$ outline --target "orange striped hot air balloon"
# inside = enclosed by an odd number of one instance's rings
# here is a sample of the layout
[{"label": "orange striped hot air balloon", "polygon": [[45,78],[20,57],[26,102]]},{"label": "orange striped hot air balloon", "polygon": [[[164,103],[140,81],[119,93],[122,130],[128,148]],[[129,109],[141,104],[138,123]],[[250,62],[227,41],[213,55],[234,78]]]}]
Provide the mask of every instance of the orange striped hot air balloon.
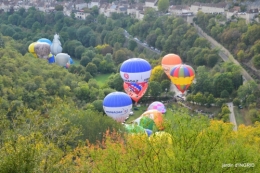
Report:
[{"label": "orange striped hot air balloon", "polygon": [[170,78],[172,82],[177,88],[177,89],[183,93],[187,90],[193,81],[195,77],[195,73],[194,69],[190,66],[188,65],[182,64],[180,65],[174,66],[170,71]]},{"label": "orange striped hot air balloon", "polygon": [[163,68],[166,75],[170,78],[170,69],[177,65],[182,64],[182,61],[179,55],[175,54],[169,54],[165,55],[162,59],[161,64]]}]

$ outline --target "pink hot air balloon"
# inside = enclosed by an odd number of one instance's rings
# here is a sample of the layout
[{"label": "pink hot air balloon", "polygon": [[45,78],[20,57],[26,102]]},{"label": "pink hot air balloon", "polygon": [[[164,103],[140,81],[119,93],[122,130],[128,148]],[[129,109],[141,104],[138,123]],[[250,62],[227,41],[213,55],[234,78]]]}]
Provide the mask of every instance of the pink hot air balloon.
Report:
[{"label": "pink hot air balloon", "polygon": [[148,110],[152,110],[153,109],[157,110],[162,113],[164,114],[166,112],[166,108],[165,108],[164,104],[158,101],[154,101],[156,102],[151,103],[147,109]]}]

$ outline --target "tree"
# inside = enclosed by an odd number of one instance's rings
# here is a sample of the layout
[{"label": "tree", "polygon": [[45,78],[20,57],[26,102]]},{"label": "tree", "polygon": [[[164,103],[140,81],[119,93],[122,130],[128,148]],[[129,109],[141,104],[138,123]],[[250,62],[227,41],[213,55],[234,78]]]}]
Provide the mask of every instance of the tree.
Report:
[{"label": "tree", "polygon": [[151,81],[161,82],[163,78],[161,77],[164,75],[164,71],[161,65],[159,65],[153,68],[151,73],[150,80]]},{"label": "tree", "polygon": [[103,100],[96,100],[92,103],[95,109],[96,110],[100,112],[103,112]]},{"label": "tree", "polygon": [[155,81],[151,81],[149,84],[148,88],[148,92],[150,96],[155,97],[160,96],[161,92],[162,92],[161,85],[160,83]]},{"label": "tree", "polygon": [[162,12],[166,12],[168,10],[169,6],[170,5],[169,0],[159,0],[158,3],[158,10]]},{"label": "tree", "polygon": [[253,63],[256,68],[260,69],[260,55],[258,54],[259,55],[255,55],[253,58]]},{"label": "tree", "polygon": [[123,86],[122,79],[119,73],[116,73],[116,74],[109,76],[108,81],[108,86],[111,88],[116,90],[117,91],[123,91]]},{"label": "tree", "polygon": [[89,72],[93,77],[97,72],[97,67],[94,63],[90,62],[91,63],[88,63],[86,67],[86,71]]},{"label": "tree", "polygon": [[135,51],[133,50],[137,47],[137,43],[133,40],[130,40],[128,43],[128,49],[130,49],[131,51]]},{"label": "tree", "polygon": [[63,6],[61,5],[56,5],[55,8],[56,11],[63,11]]},{"label": "tree", "polygon": [[86,65],[90,62],[90,58],[86,56],[82,56],[84,57],[81,57],[80,64],[85,67],[86,67]]},{"label": "tree", "polygon": [[119,49],[121,50],[116,51],[114,57],[115,62],[117,65],[125,61],[126,59],[127,61],[127,53],[123,50]]}]

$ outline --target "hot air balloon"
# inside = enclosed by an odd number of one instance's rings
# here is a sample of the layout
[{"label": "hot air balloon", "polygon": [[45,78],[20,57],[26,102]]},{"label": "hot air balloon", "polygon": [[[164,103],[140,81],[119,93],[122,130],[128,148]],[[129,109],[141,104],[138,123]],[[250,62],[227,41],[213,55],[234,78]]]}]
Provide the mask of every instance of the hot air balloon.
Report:
[{"label": "hot air balloon", "polygon": [[125,91],[132,99],[133,100],[137,103],[140,100],[147,90],[148,86],[148,83],[144,82],[145,83],[128,83],[124,82],[123,85],[123,87]]},{"label": "hot air balloon", "polygon": [[49,57],[50,51],[50,45],[48,43],[42,42],[37,42],[34,46],[34,50],[37,55],[38,58],[42,58],[47,59]]},{"label": "hot air balloon", "polygon": [[49,39],[45,38],[42,38],[37,41],[38,42],[43,42],[49,44],[51,47],[52,43]]},{"label": "hot air balloon", "polygon": [[156,102],[151,103],[147,109],[148,110],[155,109],[159,111],[164,114],[166,112],[166,108],[165,108],[164,104],[158,101],[154,101]]},{"label": "hot air balloon", "polygon": [[[153,109],[151,110],[149,110],[145,112],[140,116],[143,117],[147,117],[153,120],[158,130],[162,130],[164,129],[163,125],[163,121],[164,121],[162,113],[157,110]],[[142,120],[142,118],[140,121],[140,125]]]},{"label": "hot air balloon", "polygon": [[191,66],[183,64],[183,65],[174,66],[170,71],[170,78],[172,82],[177,88],[177,89],[183,93],[187,90],[193,81],[195,77],[195,72],[193,68]]},{"label": "hot air balloon", "polygon": [[162,59],[161,63],[163,68],[166,75],[170,78],[170,74],[169,76],[170,70],[171,68],[177,65],[182,64],[182,60],[181,59],[178,55],[174,54],[168,54],[166,55],[162,58]]},{"label": "hot air balloon", "polygon": [[121,92],[112,92],[105,97],[103,101],[103,108],[106,114],[110,117],[119,122],[123,122],[129,115],[132,108],[132,101],[130,97],[125,93]]},{"label": "hot air balloon", "polygon": [[125,81],[123,82],[132,83],[139,83],[148,82],[151,74],[151,66],[148,61],[145,60],[140,58],[132,58],[123,62],[120,68],[120,72],[121,78]]},{"label": "hot air balloon", "polygon": [[60,53],[56,55],[55,58],[55,63],[59,65],[60,66],[68,68],[70,63],[70,56],[68,54],[64,53]]},{"label": "hot air balloon", "polygon": [[55,55],[56,55],[62,52],[62,49],[60,39],[59,41],[60,38],[58,34],[55,34],[54,37],[51,47],[51,53]]}]

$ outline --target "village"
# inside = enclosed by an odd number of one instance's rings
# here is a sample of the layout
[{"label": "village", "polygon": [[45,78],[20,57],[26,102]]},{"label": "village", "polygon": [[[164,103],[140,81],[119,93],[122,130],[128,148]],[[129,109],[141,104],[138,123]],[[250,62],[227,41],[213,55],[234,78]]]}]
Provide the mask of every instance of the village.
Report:
[{"label": "village", "polygon": [[[27,10],[31,7],[35,7],[37,9],[46,13],[54,12],[56,6],[63,6],[64,15],[70,16],[73,12],[76,18],[84,20],[89,14],[82,9],[95,7],[99,9],[99,14],[103,14],[107,17],[110,17],[112,13],[120,13],[127,14],[142,21],[144,13],[147,8],[152,8],[158,11],[158,0],[146,0],[145,3],[135,3],[131,4],[126,0],[118,1],[110,3],[106,0],[93,0],[88,3],[83,0],[77,0],[73,2],[69,2],[65,1],[61,2],[50,0],[26,0],[22,1],[12,0],[0,0],[0,11],[8,12],[11,8],[15,11],[21,8],[23,8]],[[252,21],[259,22],[259,18],[258,17],[260,5],[249,5],[247,11],[241,11],[239,6],[230,7],[230,4],[224,2],[216,3],[202,3],[196,2],[189,6],[183,5],[170,5],[168,11],[165,15],[169,15],[186,16],[193,18],[200,11],[204,13],[217,14],[221,14],[225,16],[228,21],[237,17],[245,19],[247,23],[251,23]]]}]

